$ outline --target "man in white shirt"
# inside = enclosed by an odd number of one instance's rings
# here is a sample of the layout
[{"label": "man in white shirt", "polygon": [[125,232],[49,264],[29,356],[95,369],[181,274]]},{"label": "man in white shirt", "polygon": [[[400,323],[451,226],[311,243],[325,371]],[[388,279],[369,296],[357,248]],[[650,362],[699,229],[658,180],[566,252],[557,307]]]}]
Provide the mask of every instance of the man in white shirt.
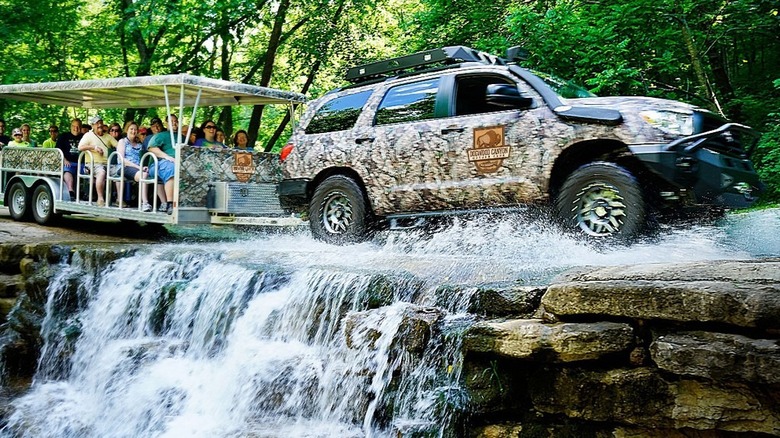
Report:
[{"label": "man in white shirt", "polygon": [[117,142],[114,138],[104,131],[104,127],[102,118],[98,114],[89,119],[92,130],[84,134],[78,146],[79,151],[89,151],[92,155],[88,154],[85,160],[85,164],[95,178],[97,194],[97,206],[105,206],[104,194],[106,186],[107,162],[108,157],[112,149],[116,148]]}]

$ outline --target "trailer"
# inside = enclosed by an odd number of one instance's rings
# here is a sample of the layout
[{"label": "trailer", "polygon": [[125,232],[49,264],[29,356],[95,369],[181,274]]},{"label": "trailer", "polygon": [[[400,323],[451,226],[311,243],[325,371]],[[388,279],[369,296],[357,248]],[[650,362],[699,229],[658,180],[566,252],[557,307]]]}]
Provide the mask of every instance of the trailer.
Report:
[{"label": "trailer", "polygon": [[[163,184],[155,178],[143,178],[135,185],[125,180],[123,170],[113,177],[110,171],[106,178],[106,200],[110,199],[111,190],[119,183],[120,187],[133,186],[139,201],[141,190],[147,190],[153,206],[151,213],[142,211],[141,205],[131,208],[124,203],[124,195],[117,196],[118,204],[98,206],[95,198],[92,154],[88,151],[81,152],[75,185],[76,195],[72,198],[63,181],[64,154],[55,148],[6,147],[0,150],[0,200],[15,220],[34,220],[41,224],[49,224],[62,214],[81,214],[154,224],[221,224],[296,227],[304,222],[299,215],[284,210],[279,202],[277,187],[282,178],[279,154],[241,151],[236,149],[213,150],[176,143],[175,138],[189,138],[194,122],[187,131],[169,132],[176,147],[173,206],[172,213],[158,211],[157,186]],[[109,108],[166,108],[166,114],[178,114],[178,120],[183,120],[190,107],[193,121],[199,106],[285,105],[294,124],[295,107],[306,102],[302,94],[275,89],[184,74],[172,75],[7,85],[0,86],[0,98],[98,110]],[[148,152],[142,156],[142,166],[155,167],[159,164],[155,155]],[[110,164],[116,156],[114,151],[108,158]]]}]

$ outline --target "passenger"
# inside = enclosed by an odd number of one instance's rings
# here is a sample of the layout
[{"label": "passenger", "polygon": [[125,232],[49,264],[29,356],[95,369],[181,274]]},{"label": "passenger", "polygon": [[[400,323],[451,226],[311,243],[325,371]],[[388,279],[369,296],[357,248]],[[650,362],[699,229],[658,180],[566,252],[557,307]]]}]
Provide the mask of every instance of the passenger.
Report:
[{"label": "passenger", "polygon": [[221,128],[217,127],[216,130],[216,141],[224,145],[227,139],[225,133]]},{"label": "passenger", "polygon": [[13,128],[12,135],[13,139],[8,143],[8,146],[15,147],[30,147],[30,143],[23,141],[23,137],[22,132],[20,128]]},{"label": "passenger", "polygon": [[[171,133],[164,129],[153,136],[149,143],[148,150],[158,158],[158,168],[155,173],[155,168],[150,166],[149,171],[149,176],[156,177],[164,183],[164,197],[159,193],[162,204],[160,210],[162,212],[173,213],[173,202],[176,148],[172,143]],[[170,113],[168,117],[169,123],[169,129],[174,133],[178,132],[178,117]],[[179,138],[177,143],[183,143],[184,138]],[[160,122],[157,118],[151,122]]]},{"label": "passenger", "polygon": [[244,130],[238,130],[234,136],[233,141],[233,148],[240,150],[252,151],[255,149],[248,146],[248,133]]},{"label": "passenger", "polygon": [[0,149],[5,146],[12,140],[9,136],[5,135],[6,123],[3,119],[0,119]]},{"label": "passenger", "polygon": [[80,130],[80,131],[82,135],[88,133],[86,132],[90,132],[92,128],[90,125],[86,124],[82,124]]},{"label": "passenger", "polygon": [[203,133],[201,129],[197,127],[194,127],[189,137],[188,145],[194,146],[196,142],[200,139],[204,137]]},{"label": "passenger", "polygon": [[79,151],[78,146],[82,138],[81,127],[82,123],[80,119],[75,118],[70,121],[70,131],[59,136],[57,140],[56,147],[62,151],[64,157],[63,174],[63,178],[70,193],[71,200],[75,200],[74,181],[76,181]]},{"label": "passenger", "polygon": [[[140,162],[143,149],[143,145],[138,137],[138,126],[132,121],[127,127],[127,135],[118,142],[117,147],[117,152],[119,156],[124,163],[124,176],[125,180],[139,182],[141,177],[147,178],[147,167],[141,167]],[[152,212],[152,207],[148,201],[147,190],[141,190],[142,212]],[[117,181],[117,193],[123,193],[121,182]]]},{"label": "passenger", "polygon": [[199,139],[195,142],[194,146],[201,147],[212,150],[224,150],[226,147],[224,143],[217,140],[216,137],[217,125],[211,120],[207,120],[202,123],[200,129],[204,132],[204,137]]},{"label": "passenger", "polygon": [[38,147],[38,145],[36,141],[30,137],[31,132],[31,128],[30,125],[25,123],[21,126],[22,138],[23,142],[25,142],[29,143],[29,146],[34,147]]},{"label": "passenger", "polygon": [[153,136],[162,131],[163,129],[162,121],[157,117],[153,117],[150,122],[150,131],[148,132],[144,142],[144,149],[148,149],[149,143]]},{"label": "passenger", "polygon": [[122,138],[122,132],[123,134],[122,128],[118,123],[114,122],[110,126],[108,130],[109,135],[114,138],[117,142]]},{"label": "passenger", "polygon": [[[91,151],[94,168],[90,170],[96,181],[97,199],[97,206],[105,206],[104,196],[107,168],[107,160],[112,148],[117,147],[117,141],[110,135],[103,132],[104,127],[102,119],[98,114],[90,119],[92,130],[83,136],[78,147],[79,151]],[[84,161],[88,166],[90,162],[88,158]]]},{"label": "passenger", "polygon": [[149,136],[150,131],[149,128],[143,127],[139,127],[138,130],[138,138],[142,145],[146,143],[146,140]]},{"label": "passenger", "polygon": [[55,148],[59,131],[57,125],[49,125],[49,132],[50,138],[46,139],[42,144],[42,148]]},{"label": "passenger", "polygon": [[[123,128],[122,129],[122,138],[124,138],[126,136],[128,128],[129,128],[130,124],[132,124],[137,123],[133,120],[128,120],[130,121],[126,121]],[[136,124],[137,125],[139,130],[140,130],[140,126]]]}]

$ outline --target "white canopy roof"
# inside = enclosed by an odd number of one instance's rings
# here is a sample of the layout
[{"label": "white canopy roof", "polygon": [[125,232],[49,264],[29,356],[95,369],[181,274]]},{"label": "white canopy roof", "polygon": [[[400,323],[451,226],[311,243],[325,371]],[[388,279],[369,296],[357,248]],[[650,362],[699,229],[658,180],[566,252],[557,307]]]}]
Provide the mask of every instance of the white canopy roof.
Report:
[{"label": "white canopy roof", "polygon": [[302,103],[307,99],[302,94],[269,88],[184,74],[171,75],[54,82],[5,85],[0,85],[0,99],[9,99],[72,107],[95,108],[145,108],[166,106],[166,90],[170,106],[192,107],[196,106],[218,106]]}]

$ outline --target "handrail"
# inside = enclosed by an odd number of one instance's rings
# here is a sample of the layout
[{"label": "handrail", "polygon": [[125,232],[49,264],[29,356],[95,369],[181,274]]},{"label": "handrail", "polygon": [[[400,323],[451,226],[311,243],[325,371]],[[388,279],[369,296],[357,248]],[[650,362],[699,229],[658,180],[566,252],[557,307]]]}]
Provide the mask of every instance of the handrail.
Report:
[{"label": "handrail", "polygon": [[[106,190],[106,198],[107,202],[110,198],[111,188],[111,182],[118,181],[122,190],[118,189],[117,197],[118,207],[123,209],[124,197],[123,188],[125,180],[124,177],[124,171],[125,167],[123,158],[119,155],[118,151],[114,151],[109,156],[107,161]],[[119,176],[115,177],[111,176],[111,172],[112,166],[119,166]],[[118,164],[111,164],[114,157],[118,157]],[[140,202],[139,204],[139,210],[140,208]]]},{"label": "handrail", "polygon": [[144,164],[147,158],[152,158],[154,169],[154,177],[150,177],[147,171],[147,178],[143,178],[143,172],[139,178],[139,190],[138,194],[139,204],[140,205],[142,190],[145,190],[148,184],[152,184],[153,186],[152,202],[151,203],[153,212],[157,212],[158,202],[157,189],[158,191],[158,181],[159,169],[157,156],[150,152],[146,152],[140,159],[140,165],[143,170],[144,167],[151,168],[152,166]]},{"label": "handrail", "polygon": [[[93,177],[94,173],[94,157],[92,151],[87,150],[80,153],[77,164],[77,179],[75,183],[76,195],[76,202],[79,203],[81,199],[80,194],[81,179],[89,179],[89,186],[88,203],[92,204],[92,195],[94,188],[95,181]],[[85,161],[88,156],[89,160],[89,166],[90,174],[82,174],[82,170],[86,164]]]}]

